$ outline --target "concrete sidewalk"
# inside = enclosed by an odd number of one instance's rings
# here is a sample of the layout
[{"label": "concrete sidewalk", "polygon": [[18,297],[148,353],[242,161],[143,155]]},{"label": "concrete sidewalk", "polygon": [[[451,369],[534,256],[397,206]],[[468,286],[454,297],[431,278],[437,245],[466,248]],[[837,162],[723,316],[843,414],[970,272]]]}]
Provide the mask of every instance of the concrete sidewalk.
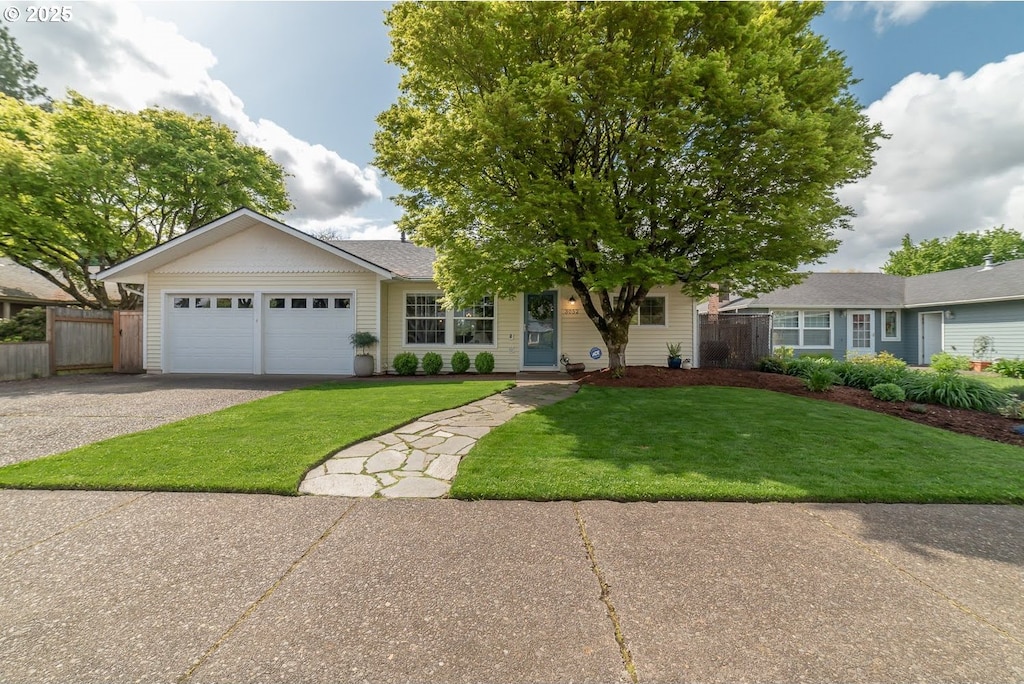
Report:
[{"label": "concrete sidewalk", "polygon": [[1021,682],[1024,677],[1024,509],[1017,507],[661,503],[657,504],[485,502],[130,493],[45,492],[0,490],[0,681],[5,682],[514,682],[792,682]]}]

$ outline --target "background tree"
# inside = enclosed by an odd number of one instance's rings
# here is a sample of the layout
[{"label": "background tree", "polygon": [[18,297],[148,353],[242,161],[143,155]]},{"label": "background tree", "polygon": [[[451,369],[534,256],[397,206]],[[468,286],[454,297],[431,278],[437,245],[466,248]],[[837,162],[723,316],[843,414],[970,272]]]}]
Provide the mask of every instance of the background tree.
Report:
[{"label": "background tree", "polygon": [[610,368],[624,367],[630,320],[651,287],[679,283],[688,294],[703,295],[715,282],[731,282],[733,289],[765,291],[800,280],[792,271],[837,249],[834,231],[846,225],[850,210],[836,201],[835,187],[867,174],[879,129],[869,124],[848,89],[852,76],[842,57],[808,27],[823,6],[811,3],[398,3],[386,14],[392,41],[391,61],[403,70],[398,101],[378,117],[375,164],[406,190],[395,199],[406,211],[398,227],[439,252],[435,275],[452,304],[468,303],[490,293],[505,297],[569,283],[607,346]]},{"label": "background tree", "polygon": [[[136,114],[98,105],[72,92],[66,102],[55,102],[52,113],[0,95],[0,252],[59,286],[84,306],[109,309],[111,302],[103,285],[92,280],[90,274],[206,223],[242,205],[273,216],[290,208],[282,168],[261,149],[239,143],[232,130],[211,120],[164,109],[148,109]],[[121,308],[134,308],[139,297],[119,286]]]},{"label": "background tree", "polygon": [[953,236],[923,240],[915,246],[908,233],[904,235],[900,250],[889,251],[889,258],[882,268],[883,272],[895,275],[910,276],[981,265],[986,255],[993,254],[996,261],[1006,261],[1024,258],[1024,235],[1017,231],[1000,226],[981,232],[959,232]]},{"label": "background tree", "polygon": [[6,26],[0,24],[0,92],[11,97],[27,102],[33,102],[41,100],[48,101],[45,90],[34,82],[38,71],[36,64],[25,59],[20,48]]}]

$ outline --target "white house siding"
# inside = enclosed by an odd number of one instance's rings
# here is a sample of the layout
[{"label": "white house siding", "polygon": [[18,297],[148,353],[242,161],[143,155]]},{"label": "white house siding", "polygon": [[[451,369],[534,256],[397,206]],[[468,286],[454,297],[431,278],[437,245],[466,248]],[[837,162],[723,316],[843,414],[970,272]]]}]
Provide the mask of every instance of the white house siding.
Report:
[{"label": "white house siding", "polygon": [[516,372],[519,368],[522,320],[520,300],[497,300],[495,310],[495,327],[494,344],[451,345],[429,344],[407,344],[405,334],[405,307],[407,294],[441,294],[440,290],[431,282],[396,281],[383,283],[385,302],[382,329],[382,354],[389,368],[396,354],[404,352],[414,352],[421,361],[424,354],[431,351],[440,354],[444,361],[443,373],[451,370],[451,355],[460,350],[468,353],[471,363],[478,353],[486,351],[495,356],[495,372]]},{"label": "white house siding", "polygon": [[[522,368],[523,296],[496,302],[495,345],[410,345],[405,343],[405,296],[409,293],[441,293],[433,283],[384,282],[385,313],[382,325],[382,352],[389,366],[398,353],[411,351],[421,359],[424,353],[432,351],[441,355],[445,362],[444,371],[450,370],[451,355],[458,350],[464,351],[472,358],[481,351],[488,351],[495,355],[495,371],[500,372],[517,372]],[[666,297],[667,326],[632,326],[626,354],[628,365],[665,365],[667,356],[666,342],[682,343],[684,358],[694,358],[693,343],[694,300],[672,288],[658,288],[650,295]],[[598,332],[578,302],[571,304],[568,299],[574,294],[571,289],[561,288],[558,293],[559,354],[569,355],[571,361],[585,363],[588,370],[607,367],[607,350]],[[601,350],[601,359],[590,359],[589,352],[595,347]]]},{"label": "white house siding", "polygon": [[[626,351],[626,365],[646,365],[665,366],[667,357],[666,343],[681,343],[683,358],[694,359],[694,333],[695,303],[692,298],[679,292],[676,288],[661,287],[653,289],[649,296],[664,296],[666,300],[666,326],[631,326]],[[573,363],[584,362],[588,371],[607,367],[608,361],[607,348],[595,326],[583,311],[578,301],[574,306],[567,301],[574,294],[572,290],[562,289],[559,298],[561,353],[568,356]],[[601,350],[601,358],[597,360],[590,359],[589,352],[595,347]],[[579,310],[571,315],[571,310]]]},{"label": "white house siding", "polygon": [[[258,225],[154,270],[148,274],[145,299],[147,327],[145,368],[151,372],[163,371],[163,312],[169,294],[231,294],[352,293],[354,300],[356,330],[378,332],[378,276],[352,263],[263,225]],[[256,301],[253,305],[260,307],[263,301]]]}]

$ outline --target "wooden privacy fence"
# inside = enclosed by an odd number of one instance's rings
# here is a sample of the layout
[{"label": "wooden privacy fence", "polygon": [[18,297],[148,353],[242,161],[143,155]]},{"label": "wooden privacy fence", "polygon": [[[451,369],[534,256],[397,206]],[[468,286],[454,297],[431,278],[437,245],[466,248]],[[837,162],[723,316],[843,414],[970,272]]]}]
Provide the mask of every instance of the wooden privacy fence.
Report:
[{"label": "wooden privacy fence", "polygon": [[49,375],[49,344],[45,342],[14,342],[0,344],[0,382],[4,381],[24,379]]},{"label": "wooden privacy fence", "polygon": [[111,370],[117,372],[142,372],[142,311],[99,311],[50,306],[47,310],[46,342],[0,344],[0,381],[33,378],[65,372],[96,370]]},{"label": "wooden privacy fence", "polygon": [[699,336],[699,362],[701,367],[712,367],[750,369],[755,368],[760,359],[771,354],[771,314],[701,314]]}]

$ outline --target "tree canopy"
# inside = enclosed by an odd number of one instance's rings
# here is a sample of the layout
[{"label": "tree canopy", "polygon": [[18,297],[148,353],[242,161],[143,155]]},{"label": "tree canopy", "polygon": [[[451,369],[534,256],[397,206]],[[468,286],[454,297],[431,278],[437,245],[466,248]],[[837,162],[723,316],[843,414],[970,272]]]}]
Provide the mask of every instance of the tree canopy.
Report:
[{"label": "tree canopy", "polygon": [[[89,274],[115,264],[244,205],[273,216],[290,208],[282,168],[258,147],[241,144],[232,130],[205,117],[189,116],[176,111],[155,108],[133,113],[101,106],[73,92],[66,101],[56,102],[49,112],[0,94],[0,253],[57,284],[84,306],[109,309],[112,305],[102,284],[92,280]],[[121,308],[133,308],[138,296],[121,287]]]},{"label": "tree canopy", "polygon": [[11,97],[28,102],[32,102],[47,98],[45,89],[35,83],[38,68],[35,63],[25,59],[21,50],[6,26],[0,24],[0,92]]},{"label": "tree canopy", "polygon": [[889,257],[881,271],[892,275],[911,276],[981,265],[986,255],[993,254],[995,261],[1006,261],[1024,258],[1024,235],[1017,231],[1000,226],[979,232],[961,231],[952,236],[923,240],[915,245],[908,234],[904,235],[900,250],[889,251]]},{"label": "tree canopy", "polygon": [[610,368],[623,367],[630,319],[653,286],[677,284],[696,297],[727,281],[737,290],[767,291],[799,280],[793,271],[834,251],[851,210],[838,202],[834,189],[869,172],[880,129],[870,124],[848,90],[853,78],[842,57],[808,27],[823,6],[816,3],[415,3],[398,3],[386,14],[392,42],[391,61],[403,70],[398,101],[378,117],[375,164],[405,189],[395,200],[406,211],[398,226],[420,243],[437,248],[436,278],[452,304],[470,302],[490,293],[505,297],[569,284],[607,345]]}]

